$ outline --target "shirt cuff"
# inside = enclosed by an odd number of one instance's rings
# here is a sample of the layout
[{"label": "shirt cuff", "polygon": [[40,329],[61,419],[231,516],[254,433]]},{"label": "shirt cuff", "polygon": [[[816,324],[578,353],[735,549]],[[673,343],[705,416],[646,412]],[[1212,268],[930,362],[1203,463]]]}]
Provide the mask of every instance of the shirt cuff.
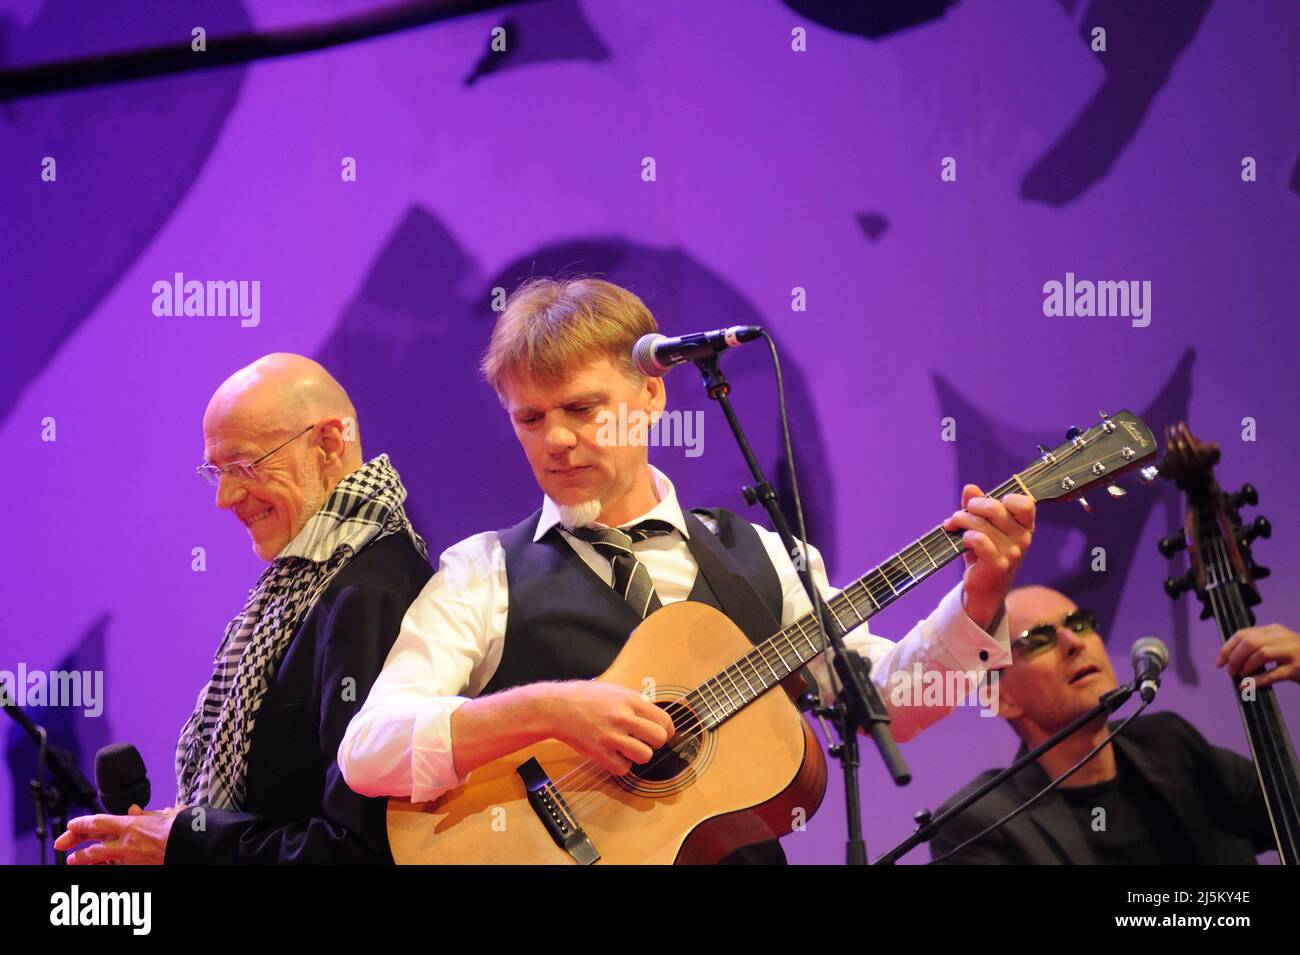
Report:
[{"label": "shirt cuff", "polygon": [[962,584],[958,584],[944,596],[936,610],[933,618],[937,635],[944,649],[956,664],[956,669],[971,672],[1004,668],[1011,664],[1010,638],[1006,610],[1000,613],[994,633],[990,635],[966,614],[962,601]]},{"label": "shirt cuff", "polygon": [[453,712],[469,700],[464,697],[438,697],[427,701],[417,716],[414,724],[412,744],[412,780],[411,799],[412,803],[431,801],[449,790],[465,783],[469,775],[457,777],[452,749],[450,719]]}]

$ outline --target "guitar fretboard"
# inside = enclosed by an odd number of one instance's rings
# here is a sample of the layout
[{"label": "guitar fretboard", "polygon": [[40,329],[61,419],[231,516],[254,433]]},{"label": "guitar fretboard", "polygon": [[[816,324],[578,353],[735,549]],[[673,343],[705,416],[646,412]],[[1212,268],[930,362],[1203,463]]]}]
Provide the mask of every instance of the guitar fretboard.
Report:
[{"label": "guitar fretboard", "polygon": [[[829,641],[811,610],[689,693],[686,702],[706,729],[714,728],[825,651]],[[948,532],[939,525],[850,584],[825,604],[845,632],[855,629],[964,552],[961,532]],[[1015,477],[987,494],[994,499],[1021,489],[1024,485]]]}]

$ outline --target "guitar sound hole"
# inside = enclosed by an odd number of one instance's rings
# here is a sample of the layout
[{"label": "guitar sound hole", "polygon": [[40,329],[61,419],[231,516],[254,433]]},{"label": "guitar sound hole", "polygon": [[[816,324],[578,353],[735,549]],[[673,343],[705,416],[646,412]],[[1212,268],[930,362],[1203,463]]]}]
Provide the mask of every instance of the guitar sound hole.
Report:
[{"label": "guitar sound hole", "polygon": [[644,764],[633,764],[629,774],[640,780],[648,782],[666,782],[688,771],[703,747],[705,738],[693,713],[684,709],[679,701],[662,701],[656,705],[669,710],[679,731],[665,745],[655,750],[650,760]]}]

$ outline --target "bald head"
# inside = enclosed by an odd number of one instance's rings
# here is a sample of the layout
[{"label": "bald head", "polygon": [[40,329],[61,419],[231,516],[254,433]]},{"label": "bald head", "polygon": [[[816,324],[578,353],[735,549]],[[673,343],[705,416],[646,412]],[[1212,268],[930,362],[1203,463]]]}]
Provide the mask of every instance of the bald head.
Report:
[{"label": "bald head", "polygon": [[[205,434],[211,420],[236,418],[247,422],[252,430],[281,432],[295,430],[324,418],[336,418],[351,423],[355,432],[356,411],[345,390],[322,365],[304,356],[288,353],[274,353],[263,357],[234,373],[222,383],[211,398],[204,416]],[[353,449],[360,464],[359,446]]]},{"label": "bald head", "polygon": [[218,488],[217,506],[231,510],[248,529],[256,553],[265,560],[273,559],[322,505],[339,481],[363,465],[355,408],[344,389],[319,363],[300,355],[275,352],[235,372],[220,385],[209,402],[203,418],[205,460],[222,468],[234,462],[257,463],[251,480],[227,470]]},{"label": "bald head", "polygon": [[1043,624],[1055,629],[1055,642],[1041,650],[1013,650],[1013,665],[1001,672],[999,708],[1022,738],[1034,745],[1066,725],[1097,702],[1099,695],[1116,687],[1114,672],[1101,636],[1089,629],[1077,632],[1063,624],[1066,616],[1079,608],[1068,596],[1050,588],[1036,585],[1015,588],[1007,595],[1006,603],[1009,627],[1013,641],[1022,633]]}]

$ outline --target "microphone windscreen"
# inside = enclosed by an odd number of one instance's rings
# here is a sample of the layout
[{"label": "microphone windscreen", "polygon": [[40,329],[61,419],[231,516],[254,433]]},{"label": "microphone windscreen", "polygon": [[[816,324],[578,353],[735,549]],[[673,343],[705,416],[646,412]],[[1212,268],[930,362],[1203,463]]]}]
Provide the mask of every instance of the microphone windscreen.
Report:
[{"label": "microphone windscreen", "polygon": [[100,801],[106,812],[119,815],[125,814],[131,805],[147,806],[151,795],[151,789],[143,759],[135,746],[125,743],[115,743],[102,748],[97,752],[95,760],[95,777]]},{"label": "microphone windscreen", "polygon": [[1164,642],[1153,636],[1148,636],[1140,639],[1133,644],[1130,654],[1130,662],[1135,667],[1143,656],[1148,654],[1155,658],[1161,671],[1167,666],[1169,659],[1169,651]]},{"label": "microphone windscreen", "polygon": [[651,333],[641,337],[635,344],[632,353],[632,359],[634,367],[640,374],[650,377],[662,377],[668,370],[659,365],[654,358],[654,348],[659,341],[664,340],[665,336],[655,333]]}]

